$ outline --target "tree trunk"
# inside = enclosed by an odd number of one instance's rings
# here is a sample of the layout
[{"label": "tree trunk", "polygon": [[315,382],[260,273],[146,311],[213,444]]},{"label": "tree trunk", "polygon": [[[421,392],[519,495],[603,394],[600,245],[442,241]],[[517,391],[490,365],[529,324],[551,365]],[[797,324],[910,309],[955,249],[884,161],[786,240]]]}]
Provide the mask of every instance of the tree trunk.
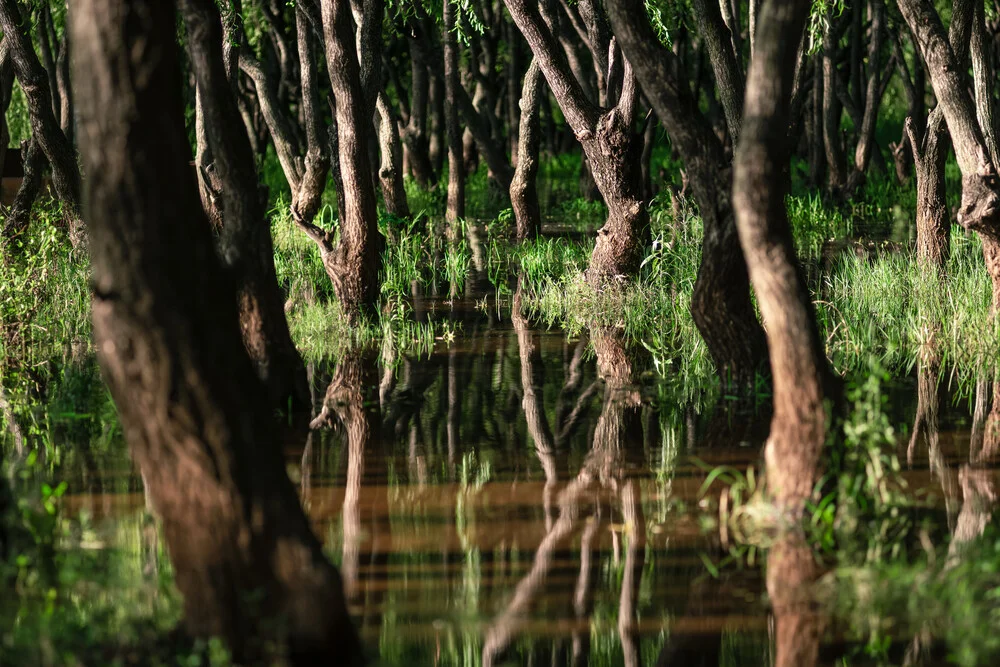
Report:
[{"label": "tree trunk", "polygon": [[22,8],[17,0],[0,0],[0,26],[9,49],[15,74],[27,101],[32,134],[52,167],[52,179],[57,195],[64,205],[71,238],[75,246],[85,239],[80,216],[80,173],[73,148],[63,132],[53,111],[53,99],[46,73],[35,52],[28,33],[23,24]]},{"label": "tree trunk", "polygon": [[916,214],[917,258],[943,271],[950,255],[950,214],[947,207],[945,189],[945,169],[948,150],[948,137],[941,113],[933,113],[922,143],[918,140],[911,116],[907,118],[904,127],[911,147],[915,170],[917,191]]},{"label": "tree trunk", "polygon": [[237,298],[244,344],[264,383],[274,408],[309,413],[311,408],[304,364],[291,338],[284,312],[281,292],[276,277],[270,226],[260,191],[251,148],[233,94],[223,59],[223,34],[220,14],[213,0],[180,0],[178,4],[186,26],[188,55],[196,78],[204,125],[211,150],[212,162],[221,190],[221,255],[237,281]]},{"label": "tree trunk", "polygon": [[445,114],[448,160],[448,179],[446,216],[447,232],[450,239],[458,239],[458,221],[465,217],[465,169],[461,129],[459,125],[458,106],[458,90],[461,85],[459,77],[459,57],[457,41],[455,33],[456,25],[455,8],[451,0],[444,0],[443,14],[444,18],[444,68]]},{"label": "tree trunk", "polygon": [[[347,614],[338,571],[326,560],[285,472],[262,386],[241,344],[235,295],[217,258],[192,175],[179,86],[181,79],[173,2],[134,0],[81,0],[70,17],[81,148],[86,174],[86,217],[91,230],[94,335],[104,376],[116,402],[131,453],[143,475],[170,549],[176,582],[185,599],[185,626],[194,635],[223,637],[238,662],[262,661],[268,640],[284,643],[294,664],[329,662],[360,664],[362,651]],[[143,76],[119,76],[123,72],[141,72]]]},{"label": "tree trunk", "polygon": [[[1000,308],[1000,182],[973,101],[969,96],[961,63],[965,62],[964,40],[953,40],[950,45],[939,16],[929,0],[901,0],[900,10],[910,27],[924,57],[938,104],[946,121],[963,179],[961,204],[957,219],[964,228],[978,232],[982,241],[986,266],[993,283],[993,310]],[[953,28],[956,20],[972,20],[974,5],[956,2],[952,20]]]},{"label": "tree trunk", "polygon": [[823,36],[822,56],[823,70],[823,134],[828,172],[828,189],[833,193],[838,194],[846,183],[846,166],[841,129],[841,118],[842,106],[837,93],[838,80],[837,73],[837,55],[840,32],[837,18],[831,15],[828,19]]},{"label": "tree trunk", "polygon": [[340,222],[340,241],[337,247],[323,258],[327,272],[333,281],[336,294],[345,312],[352,321],[365,310],[373,310],[378,300],[379,290],[378,278],[381,267],[381,239],[378,229],[376,199],[367,149],[371,117],[367,115],[359,62],[356,51],[349,0],[322,0],[322,11],[328,68],[333,93],[336,98],[336,116],[339,152],[339,165],[344,197],[344,208]]},{"label": "tree trunk", "polygon": [[30,216],[32,208],[40,192],[42,183],[42,173],[46,165],[46,159],[37,141],[33,139],[22,142],[21,150],[23,173],[22,180],[14,200],[7,214],[3,229],[3,235],[5,239],[11,239],[27,230],[30,223]]},{"label": "tree trunk", "polygon": [[421,43],[426,36],[416,32],[421,22],[414,21],[408,39],[410,47],[411,71],[410,116],[403,132],[403,139],[407,150],[409,167],[414,179],[420,187],[426,189],[432,186],[435,180],[434,173],[430,158],[427,123],[427,116],[430,88],[430,81],[428,71],[427,47]]},{"label": "tree trunk", "polygon": [[377,100],[377,112],[379,120],[379,127],[378,131],[381,161],[379,172],[382,193],[386,211],[397,218],[406,219],[410,218],[410,211],[404,186],[402,161],[403,155],[397,119],[385,91],[380,91]]},{"label": "tree trunk", "polygon": [[[876,124],[884,89],[880,59],[881,49],[884,35],[885,7],[883,0],[870,0],[871,14],[871,22],[868,55],[868,76],[863,95],[863,114],[861,126],[858,130],[858,140],[856,145],[854,169],[848,180],[847,191],[852,192],[859,188],[864,181],[874,147]],[[860,56],[856,75],[860,78]],[[891,71],[885,75],[886,83],[891,75]],[[860,10],[855,11],[860,17]],[[862,96],[859,90],[858,97]],[[860,87],[860,79],[857,85]]]},{"label": "tree trunk", "polygon": [[543,93],[543,75],[536,61],[533,59],[524,77],[520,101],[519,143],[517,167],[510,188],[510,196],[516,223],[516,240],[520,242],[537,237],[541,230],[541,219],[536,180],[539,167],[540,125],[540,97]]},{"label": "tree trunk", "polygon": [[683,160],[703,218],[705,228],[701,260],[691,306],[694,319],[724,383],[752,384],[758,371],[764,370],[767,356],[767,343],[751,302],[749,280],[734,221],[729,197],[730,173],[722,145],[705,117],[701,115],[685,81],[678,78],[676,73],[680,68],[673,53],[661,46],[643,13],[640,0],[609,0],[606,4],[613,26],[630,61],[639,63],[636,69],[640,82]]},{"label": "tree trunk", "polygon": [[777,503],[794,515],[802,510],[820,476],[820,456],[827,430],[826,400],[831,390],[831,375],[814,315],[812,301],[796,256],[785,204],[788,187],[787,113],[793,81],[796,49],[809,12],[808,3],[779,0],[763,0],[758,31],[756,53],[750,67],[741,140],[737,149],[734,170],[733,202],[739,236],[767,331],[774,391],[774,413],[765,452],[768,486]]}]

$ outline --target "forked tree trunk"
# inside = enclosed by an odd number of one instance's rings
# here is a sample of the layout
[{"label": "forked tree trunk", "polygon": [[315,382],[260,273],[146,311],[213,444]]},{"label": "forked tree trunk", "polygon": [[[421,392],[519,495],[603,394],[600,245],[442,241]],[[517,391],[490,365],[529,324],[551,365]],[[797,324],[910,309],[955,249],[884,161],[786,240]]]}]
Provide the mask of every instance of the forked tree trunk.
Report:
[{"label": "forked tree trunk", "polygon": [[[612,42],[607,67],[608,79],[615,78],[615,88],[610,95],[618,101],[606,111],[588,99],[580,82],[573,74],[561,46],[541,16],[538,5],[524,0],[505,0],[510,14],[531,48],[551,90],[562,110],[567,122],[582,145],[597,185],[608,207],[608,220],[599,231],[587,274],[587,280],[592,286],[600,287],[636,274],[649,238],[649,217],[643,202],[641,167],[641,144],[632,127],[639,92],[631,66]],[[595,21],[604,20],[599,7],[595,7]],[[597,34],[600,26],[588,26]],[[612,77],[617,68],[619,75]]]},{"label": "forked tree trunk", "polygon": [[452,0],[444,0],[443,14],[444,18],[444,90],[445,94],[444,119],[447,138],[448,172],[446,219],[448,237],[452,239],[457,239],[459,232],[457,228],[459,222],[465,215],[465,177],[466,177],[461,129],[459,125],[458,92],[460,86],[458,48],[455,32],[456,26],[455,8]]},{"label": "forked tree trunk", "polygon": [[374,310],[379,294],[378,278],[381,266],[381,237],[378,230],[376,200],[367,147],[372,118],[366,115],[367,106],[361,83],[361,70],[356,50],[350,3],[346,0],[322,0],[322,11],[329,76],[336,103],[336,117],[339,152],[339,163],[344,199],[344,208],[340,222],[340,240],[338,246],[323,257],[327,272],[333,280],[335,291],[345,312],[353,319],[363,311]]},{"label": "forked tree trunk", "polygon": [[809,3],[786,0],[764,0],[758,26],[756,53],[749,70],[742,135],[735,155],[733,200],[739,236],[767,331],[773,381],[774,412],[765,452],[768,486],[777,503],[794,515],[801,511],[820,475],[820,456],[828,428],[825,401],[829,398],[831,375],[814,315],[812,301],[796,257],[785,202],[788,185],[787,111],[793,83],[795,52],[809,12]]},{"label": "forked tree trunk", "polygon": [[244,344],[267,389],[273,408],[310,413],[311,406],[304,364],[291,338],[284,312],[281,292],[276,277],[271,231],[258,181],[251,148],[232,91],[223,58],[223,32],[220,14],[214,0],[180,0],[178,4],[186,26],[188,53],[197,82],[202,121],[211,150],[212,163],[220,187],[221,215],[220,253],[238,282],[237,297]]},{"label": "forked tree trunk", "polygon": [[540,98],[542,94],[544,78],[537,62],[533,59],[525,74],[520,99],[519,142],[517,166],[510,188],[510,196],[516,223],[516,241],[521,242],[538,236],[541,230],[541,216],[536,182],[539,166],[540,134]]},{"label": "forked tree trunk", "polygon": [[[730,205],[730,171],[722,145],[705,117],[701,113],[685,82],[675,75],[680,68],[673,53],[661,46],[644,14],[641,0],[609,0],[606,4],[613,25],[624,50],[636,67],[637,76],[684,162],[704,223],[702,255],[691,306],[694,319],[724,383],[751,384],[756,374],[766,368],[767,343],[751,302],[749,280]],[[711,9],[707,6],[703,8],[707,19]]]},{"label": "forked tree trunk", "polygon": [[15,74],[27,101],[32,134],[52,167],[52,180],[57,195],[64,205],[71,239],[75,245],[85,240],[80,213],[80,174],[74,150],[61,128],[53,110],[53,99],[47,75],[34,50],[29,33],[23,23],[22,7],[17,0],[0,0],[0,27],[7,45]]},{"label": "forked tree trunk", "polygon": [[179,85],[181,77],[175,31],[174,3],[161,0],[79,0],[70,17],[81,148],[87,175],[85,216],[91,227],[94,334],[104,377],[114,397],[133,457],[142,473],[168,543],[178,588],[184,596],[186,629],[194,635],[222,637],[239,663],[264,660],[264,647],[272,640],[286,646],[295,664],[361,663],[360,645],[347,613],[338,572],[325,558],[287,476],[261,384],[241,343],[235,295],[217,258],[192,174]]},{"label": "forked tree trunk", "polygon": [[[1000,180],[983,132],[993,129],[981,127],[975,104],[969,96],[964,69],[958,64],[964,61],[958,57],[965,50],[949,42],[936,10],[929,0],[901,0],[899,6],[922,52],[939,106],[946,120],[956,157],[963,177],[961,206],[957,218],[962,227],[978,233],[982,241],[986,266],[993,283],[993,310],[1000,308]],[[974,11],[967,17],[971,22]]]}]

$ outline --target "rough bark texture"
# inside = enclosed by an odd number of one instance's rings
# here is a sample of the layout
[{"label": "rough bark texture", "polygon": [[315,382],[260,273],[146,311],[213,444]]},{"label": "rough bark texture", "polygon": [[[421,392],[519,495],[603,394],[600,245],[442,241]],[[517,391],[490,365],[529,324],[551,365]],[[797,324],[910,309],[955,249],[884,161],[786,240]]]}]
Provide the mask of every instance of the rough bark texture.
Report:
[{"label": "rough bark texture", "polygon": [[261,384],[241,344],[235,295],[217,258],[191,172],[183,116],[172,1],[81,0],[71,15],[74,79],[78,96],[80,142],[86,173],[85,216],[90,225],[94,296],[92,304],[95,340],[104,376],[116,402],[131,452],[143,476],[169,546],[178,587],[185,597],[185,626],[195,635],[224,637],[238,662],[256,662],[268,637],[287,643],[293,663],[360,663],[360,646],[347,615],[339,574],[324,556],[285,472]]},{"label": "rough bark texture", "polygon": [[911,149],[915,170],[917,190],[916,229],[917,257],[921,260],[942,270],[947,263],[950,252],[949,232],[951,221],[946,201],[945,186],[945,168],[948,149],[947,134],[942,115],[938,113],[933,115],[921,142],[918,138],[912,115],[907,118],[904,126]]},{"label": "rough bark texture", "polygon": [[188,53],[196,79],[205,129],[211,150],[212,166],[220,187],[221,213],[220,254],[238,283],[237,296],[244,344],[266,387],[273,406],[279,409],[310,412],[311,406],[304,364],[291,338],[283,308],[283,301],[274,266],[274,252],[264,198],[259,188],[251,147],[229,84],[222,48],[224,38],[220,14],[213,0],[180,0],[178,4],[186,26]]},{"label": "rough bark texture", "polygon": [[[976,112],[976,107],[969,95],[960,63],[964,62],[965,47],[958,41],[949,42],[936,10],[928,0],[903,0],[898,4],[922,52],[939,106],[947,124],[958,163],[963,176],[961,205],[957,217],[958,222],[967,229],[978,232],[982,241],[986,266],[993,283],[993,306],[995,311],[1000,305],[1000,180]],[[953,13],[953,23],[960,18],[972,21],[974,5],[970,4],[966,9],[971,10],[969,15]]]},{"label": "rough bark texture", "polygon": [[[574,76],[562,48],[540,14],[538,6],[525,0],[505,0],[511,16],[530,46],[551,90],[576,137],[583,147],[597,185],[608,207],[609,218],[600,230],[587,274],[588,281],[595,286],[602,286],[636,274],[649,236],[649,217],[642,201],[641,143],[632,128],[638,94],[632,67],[621,56],[614,42],[609,42],[607,72],[621,69],[620,86],[610,92],[617,101],[610,109],[603,109],[587,99],[580,81]],[[588,27],[593,40],[601,38],[600,19],[595,16]],[[601,15],[600,8],[594,7],[595,15]]]},{"label": "rough bark texture", "polygon": [[379,93],[376,105],[379,122],[378,132],[381,161],[379,169],[379,176],[384,203],[387,212],[399,218],[410,218],[410,212],[403,180],[403,155],[397,119],[388,96],[384,91]]},{"label": "rough bark texture", "polygon": [[365,98],[361,83],[361,70],[356,50],[350,3],[346,0],[323,0],[322,9],[327,61],[331,85],[336,101],[336,117],[340,172],[344,202],[340,223],[340,242],[336,248],[325,254],[324,261],[341,305],[350,318],[356,318],[362,311],[375,309],[379,293],[378,279],[381,262],[381,237],[378,231],[376,201],[367,147],[370,136],[371,116],[366,114]]},{"label": "rough bark texture", "polygon": [[540,97],[542,93],[544,78],[537,62],[533,59],[525,75],[520,97],[519,142],[517,166],[510,188],[510,197],[515,217],[516,227],[516,240],[520,242],[538,236],[541,229],[541,215],[536,182],[539,165],[540,135]]},{"label": "rough bark texture", "polygon": [[709,0],[694,0],[691,5],[699,30],[706,44],[716,80],[730,135],[734,145],[738,139],[743,113],[744,78],[736,53],[733,49],[733,42],[730,30],[723,19],[719,3]]},{"label": "rough bark texture", "polygon": [[8,46],[14,72],[27,101],[32,134],[52,167],[52,179],[57,195],[64,205],[71,238],[75,246],[85,238],[80,217],[80,173],[73,148],[62,130],[53,110],[53,99],[47,75],[33,48],[28,31],[23,24],[22,9],[18,0],[0,0],[0,28],[4,35],[4,41]]},{"label": "rough bark texture", "polygon": [[755,374],[766,367],[767,343],[751,302],[749,280],[738,238],[729,197],[731,172],[721,144],[707,120],[700,112],[685,82],[676,77],[678,66],[674,54],[660,45],[645,15],[640,0],[608,0],[607,5],[610,18],[624,50],[631,62],[637,63],[636,72],[645,91],[687,167],[687,176],[696,197],[705,227],[701,262],[692,300],[692,315],[724,381],[744,384],[753,381]]},{"label": "rough bark texture", "polygon": [[796,257],[785,204],[788,183],[787,113],[795,64],[794,55],[810,6],[795,0],[765,0],[761,9],[755,56],[749,71],[742,136],[736,153],[733,196],[738,231],[767,331],[774,391],[774,413],[765,452],[768,486],[776,501],[794,514],[801,510],[819,478],[820,454],[828,428],[824,402],[828,397],[830,372],[814,314],[811,298]]},{"label": "rough bark texture", "polygon": [[444,18],[444,32],[443,36],[444,50],[445,123],[447,136],[448,176],[446,219],[449,238],[457,238],[458,233],[457,222],[465,216],[465,170],[461,131],[458,118],[458,91],[460,87],[458,49],[455,31],[455,8],[452,0],[444,0],[443,14]]}]

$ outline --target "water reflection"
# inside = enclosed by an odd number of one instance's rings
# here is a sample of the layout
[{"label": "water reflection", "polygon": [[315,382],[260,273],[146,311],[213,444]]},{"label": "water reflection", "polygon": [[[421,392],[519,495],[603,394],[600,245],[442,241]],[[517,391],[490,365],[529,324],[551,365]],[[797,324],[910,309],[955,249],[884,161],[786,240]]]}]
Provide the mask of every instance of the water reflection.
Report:
[{"label": "water reflection", "polygon": [[[699,494],[709,468],[726,464],[741,471],[758,464],[770,416],[757,406],[725,400],[711,406],[666,401],[642,381],[649,362],[644,349],[626,346],[619,330],[597,330],[575,339],[541,328],[521,315],[517,290],[499,314],[492,306],[483,314],[468,300],[426,297],[414,303],[421,318],[462,321],[454,340],[442,340],[430,358],[368,353],[310,368],[316,414],[309,437],[288,442],[286,461],[328,555],[341,567],[351,611],[371,652],[388,664],[665,664],[815,664],[820,647],[841,641],[836,624],[824,623],[810,594],[818,571],[800,536],[779,543],[767,557],[767,567],[729,565],[712,574],[704,563],[728,562],[718,535],[699,523],[717,510],[717,485],[704,501]],[[929,488],[942,500],[928,514],[942,526],[929,534],[959,564],[966,545],[983,532],[996,506],[995,456],[1000,448],[1000,403],[995,382],[979,382],[972,400],[963,404],[950,395],[940,361],[928,356],[919,364],[915,389],[902,388],[893,420],[914,424],[901,446],[911,467],[904,472],[915,498]],[[140,480],[127,467],[119,439],[98,417],[55,420],[57,437],[67,453],[52,462],[54,473],[71,484],[67,507],[122,522],[145,509]],[[133,522],[136,571],[153,578],[164,568],[152,523]],[[67,381],[85,386],[93,361],[65,364]],[[5,410],[24,417],[24,395],[7,385]],[[912,656],[926,647],[931,632],[917,627]],[[7,418],[6,456],[17,456],[16,437]],[[48,379],[45,390],[54,396],[65,390]]]}]

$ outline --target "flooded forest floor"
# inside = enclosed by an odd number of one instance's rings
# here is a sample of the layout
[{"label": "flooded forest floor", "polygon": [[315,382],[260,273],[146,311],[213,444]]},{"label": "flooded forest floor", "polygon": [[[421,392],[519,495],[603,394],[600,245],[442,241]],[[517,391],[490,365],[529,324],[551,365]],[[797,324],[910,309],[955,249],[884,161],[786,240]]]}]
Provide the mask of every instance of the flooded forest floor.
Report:
[{"label": "flooded forest floor", "polygon": [[[740,397],[723,393],[687,309],[700,255],[701,222],[688,201],[661,192],[651,207],[654,242],[639,279],[614,290],[594,292],[581,279],[604,208],[546,191],[551,206],[542,238],[515,249],[507,239],[510,215],[484,204],[456,244],[441,242],[434,214],[383,222],[387,243],[382,314],[358,328],[344,325],[313,245],[296,231],[281,200],[273,213],[276,263],[294,338],[307,362],[315,409],[311,430],[289,430],[282,443],[287,469],[329,557],[343,574],[350,612],[375,665],[771,665],[783,616],[805,628],[796,641],[819,643],[820,664],[987,664],[1000,652],[995,626],[1000,578],[1000,541],[991,520],[996,504],[999,405],[993,375],[1000,337],[989,315],[990,288],[977,240],[955,231],[946,278],[918,270],[913,255],[913,193],[876,182],[846,208],[808,195],[789,198],[790,217],[831,360],[848,387],[847,436],[810,510],[806,545],[776,544],[761,497],[762,448],[770,422],[768,387]],[[34,544],[7,564],[15,585],[0,601],[0,664],[226,664],[220,646],[186,644],[172,633],[181,611],[170,563],[99,373],[90,339],[86,259],[74,254],[42,216],[18,261],[4,263],[2,442],[19,521]],[[344,410],[346,376],[359,379],[357,410]]]}]

